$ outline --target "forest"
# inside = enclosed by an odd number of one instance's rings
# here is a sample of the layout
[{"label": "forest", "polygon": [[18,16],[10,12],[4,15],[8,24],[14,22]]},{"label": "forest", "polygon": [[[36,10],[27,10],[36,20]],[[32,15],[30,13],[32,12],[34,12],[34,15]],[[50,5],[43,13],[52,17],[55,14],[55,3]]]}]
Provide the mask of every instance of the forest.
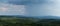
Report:
[{"label": "forest", "polygon": [[31,17],[21,17],[9,16],[0,16],[0,26],[60,26],[60,19],[43,19]]}]

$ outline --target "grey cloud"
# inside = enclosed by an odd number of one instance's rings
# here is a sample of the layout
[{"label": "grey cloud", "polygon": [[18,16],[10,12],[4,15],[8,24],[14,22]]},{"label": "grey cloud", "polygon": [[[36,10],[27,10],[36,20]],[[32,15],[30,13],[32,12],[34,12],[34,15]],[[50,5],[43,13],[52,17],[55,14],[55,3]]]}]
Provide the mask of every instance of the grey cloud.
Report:
[{"label": "grey cloud", "polygon": [[48,0],[8,0],[8,3],[13,4],[20,5],[31,4],[41,4],[48,3]]},{"label": "grey cloud", "polygon": [[60,0],[54,0],[52,1],[53,3],[49,3],[49,2],[51,2],[50,0],[48,3],[48,4],[47,3],[43,4],[38,4],[26,5],[29,13],[29,16],[46,16],[50,15],[55,16],[60,16]]}]

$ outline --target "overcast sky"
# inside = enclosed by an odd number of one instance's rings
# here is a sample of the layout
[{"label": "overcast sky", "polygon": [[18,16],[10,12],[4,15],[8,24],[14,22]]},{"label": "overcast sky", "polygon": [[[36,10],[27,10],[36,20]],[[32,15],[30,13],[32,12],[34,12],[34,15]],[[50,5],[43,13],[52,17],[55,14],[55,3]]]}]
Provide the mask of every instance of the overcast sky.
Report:
[{"label": "overcast sky", "polygon": [[[12,0],[0,0],[0,15],[25,15],[25,6],[21,4],[17,5],[17,4],[15,4],[13,2],[15,2],[15,0],[12,1]],[[12,3],[10,3],[11,1]],[[18,2],[18,1],[16,0]],[[20,2],[20,1],[19,1]]]},{"label": "overcast sky", "polygon": [[0,15],[20,15],[33,16],[60,16],[60,0],[0,0]]}]

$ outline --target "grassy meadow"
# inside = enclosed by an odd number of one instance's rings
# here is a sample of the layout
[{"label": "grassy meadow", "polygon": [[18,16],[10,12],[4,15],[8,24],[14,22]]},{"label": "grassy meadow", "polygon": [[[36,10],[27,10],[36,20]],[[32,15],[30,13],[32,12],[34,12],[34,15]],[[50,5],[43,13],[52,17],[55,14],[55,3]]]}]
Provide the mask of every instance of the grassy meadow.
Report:
[{"label": "grassy meadow", "polygon": [[42,19],[30,17],[21,17],[9,16],[0,16],[0,26],[60,26],[60,19]]}]

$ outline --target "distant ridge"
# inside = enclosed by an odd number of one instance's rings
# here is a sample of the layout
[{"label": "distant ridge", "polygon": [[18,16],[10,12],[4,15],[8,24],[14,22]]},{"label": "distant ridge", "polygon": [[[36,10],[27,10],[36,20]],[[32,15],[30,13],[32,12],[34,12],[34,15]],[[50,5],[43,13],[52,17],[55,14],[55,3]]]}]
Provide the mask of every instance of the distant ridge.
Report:
[{"label": "distant ridge", "polygon": [[0,15],[0,17],[9,17],[13,18],[11,17],[22,18],[33,18],[44,19],[60,19],[60,17],[56,16],[31,16],[31,17],[19,15]]}]

